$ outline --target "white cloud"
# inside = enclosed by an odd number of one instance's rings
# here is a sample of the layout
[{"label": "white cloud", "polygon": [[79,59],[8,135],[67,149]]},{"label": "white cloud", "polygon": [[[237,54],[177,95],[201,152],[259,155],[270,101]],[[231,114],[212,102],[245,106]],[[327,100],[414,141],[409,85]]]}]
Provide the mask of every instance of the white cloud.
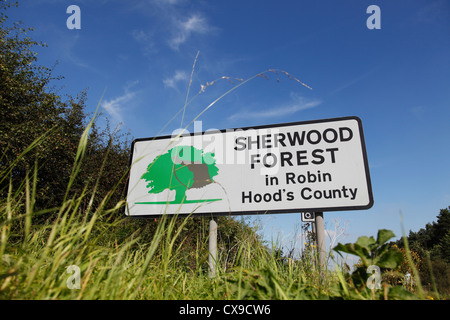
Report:
[{"label": "white cloud", "polygon": [[139,44],[140,44],[143,51],[144,55],[149,55],[156,52],[154,38],[154,33],[150,31],[145,31],[141,29],[133,29],[131,33],[132,38]]},{"label": "white cloud", "polygon": [[143,32],[136,30],[133,35],[137,41],[142,41],[143,38],[150,33],[152,36],[150,40],[157,44],[162,41],[170,46],[173,50],[178,51],[181,45],[185,44],[189,40],[195,35],[203,35],[217,32],[218,28],[211,25],[205,13],[200,12],[201,9],[198,5],[194,10],[188,0],[148,0],[144,1],[140,1],[134,1],[130,4],[131,10],[136,11],[149,17],[150,21],[148,30]]},{"label": "white cloud", "polygon": [[54,42],[54,47],[57,51],[59,57],[61,61],[68,62],[72,63],[77,66],[80,67],[93,70],[93,68],[75,54],[75,48],[80,46],[81,36],[81,32],[69,32],[69,34],[63,29],[57,28],[52,24],[46,29],[49,33],[54,31],[56,38]]},{"label": "white cloud", "polygon": [[350,87],[363,80],[372,74],[377,68],[376,66],[375,68],[373,68],[369,71],[354,78],[343,84],[342,84],[337,88],[330,92],[330,94],[335,94],[340,92]]},{"label": "white cloud", "polygon": [[183,0],[156,0],[155,2],[161,5],[175,5],[181,2],[183,2]]},{"label": "white cloud", "polygon": [[442,23],[447,21],[450,16],[450,7],[447,0],[438,0],[434,1],[430,1],[425,4],[418,12],[416,16],[417,23],[429,23],[437,25],[442,25]]},{"label": "white cloud", "polygon": [[193,32],[204,33],[208,30],[207,26],[206,19],[198,15],[194,15],[187,20],[188,21],[182,22],[180,23],[181,27],[184,32]]},{"label": "white cloud", "polygon": [[142,30],[136,30],[136,29],[131,32],[132,37],[138,42],[141,43],[149,41],[150,38],[148,34]]},{"label": "white cloud", "polygon": [[199,14],[195,14],[184,21],[176,20],[174,28],[174,32],[173,30],[174,35],[168,42],[170,47],[175,50],[178,50],[180,45],[186,42],[190,38],[192,34],[196,33],[200,34],[204,34],[208,33],[211,29],[206,20],[206,19]]},{"label": "white cloud", "polygon": [[174,89],[177,90],[177,86],[176,84],[181,81],[187,81],[188,79],[188,75],[185,73],[187,72],[177,70],[175,73],[173,77],[163,79],[163,82],[165,87],[169,87]]},{"label": "white cloud", "polygon": [[101,106],[111,117],[115,121],[120,123],[124,123],[123,114],[124,109],[128,103],[129,104],[136,94],[136,92],[130,92],[129,89],[134,86],[139,82],[135,81],[124,87],[125,93],[122,95],[113,99],[102,101]]},{"label": "white cloud", "polygon": [[308,109],[313,108],[321,104],[321,100],[314,100],[308,101],[302,97],[297,95],[291,94],[291,98],[293,101],[288,104],[278,107],[268,109],[260,110],[243,110],[228,117],[229,120],[246,119],[253,119],[272,118],[286,116],[296,113],[300,111]]}]

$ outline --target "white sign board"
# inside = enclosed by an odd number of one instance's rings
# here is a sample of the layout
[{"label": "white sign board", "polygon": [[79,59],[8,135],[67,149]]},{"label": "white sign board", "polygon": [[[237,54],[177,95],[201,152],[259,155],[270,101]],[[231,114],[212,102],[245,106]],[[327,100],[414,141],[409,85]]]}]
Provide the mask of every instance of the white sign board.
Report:
[{"label": "white sign board", "polygon": [[130,173],[128,184],[126,216],[139,217],[169,214],[190,215],[251,214],[328,211],[367,209],[374,205],[361,120],[357,116],[332,119],[223,130],[209,130],[200,133],[133,140]]}]

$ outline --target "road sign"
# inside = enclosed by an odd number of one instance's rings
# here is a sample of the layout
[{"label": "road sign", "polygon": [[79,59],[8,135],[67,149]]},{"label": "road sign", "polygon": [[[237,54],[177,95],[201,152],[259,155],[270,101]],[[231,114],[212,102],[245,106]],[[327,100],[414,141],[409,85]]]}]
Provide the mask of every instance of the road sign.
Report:
[{"label": "road sign", "polygon": [[127,191],[127,215],[143,217],[167,214],[194,215],[254,214],[300,212],[314,212],[367,209],[373,205],[373,199],[361,120],[356,117],[339,118],[223,130],[210,130],[199,133],[139,139],[133,141],[130,173]]},{"label": "road sign", "polygon": [[301,214],[301,218],[302,222],[315,222],[315,216],[314,212],[302,212]]}]

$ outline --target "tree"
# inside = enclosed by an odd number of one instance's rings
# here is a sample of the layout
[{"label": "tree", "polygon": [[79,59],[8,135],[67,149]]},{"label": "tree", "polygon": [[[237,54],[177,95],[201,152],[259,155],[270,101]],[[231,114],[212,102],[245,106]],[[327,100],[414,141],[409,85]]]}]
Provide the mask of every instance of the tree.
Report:
[{"label": "tree", "polygon": [[[17,211],[25,211],[24,181],[27,174],[32,175],[35,164],[37,169],[36,193],[33,214],[41,210],[64,207],[62,203],[73,167],[78,145],[87,123],[85,110],[86,90],[74,97],[61,97],[53,86],[64,78],[53,75],[54,69],[39,65],[35,48],[47,46],[34,40],[27,35],[33,28],[23,28],[21,23],[10,24],[5,13],[8,8],[18,4],[1,0],[0,6],[0,202],[6,209],[10,182],[19,204]],[[108,125],[103,130],[94,122],[91,128],[81,168],[71,188],[68,200],[84,193],[79,209],[84,215],[86,206],[90,205],[93,212],[106,196],[109,200],[104,209],[111,208],[124,199],[130,152],[128,134],[118,130],[111,130]],[[213,154],[191,149],[182,148],[167,160],[176,162],[169,172],[175,177],[173,169],[177,168],[176,178],[180,179],[177,199],[184,198],[186,190],[208,185],[218,173]],[[219,252],[226,253],[225,263],[231,266],[241,254],[240,246],[243,235],[258,237],[251,228],[228,217],[219,217]],[[137,241],[147,244],[152,241],[158,222],[154,219],[122,219],[111,229],[109,224],[102,225],[102,221],[96,220],[101,230],[110,230],[103,236],[112,238],[116,244],[128,241],[131,234],[139,234]],[[195,268],[198,262],[197,248],[203,245],[208,236],[208,219],[199,218],[189,218],[175,244],[185,251],[186,264]],[[46,215],[32,216],[33,224],[50,223],[55,215],[50,212]],[[17,230],[12,230],[15,239],[22,236],[23,232],[15,232],[23,227],[18,214],[14,219],[17,223]],[[22,154],[35,140],[44,135],[37,146],[25,155]],[[208,247],[202,246],[203,258],[207,262]],[[180,226],[183,220],[177,219],[176,228]],[[158,184],[149,181],[150,186]],[[0,219],[7,219],[5,214]],[[11,200],[8,205],[15,203]]]},{"label": "tree", "polygon": [[[419,254],[421,263],[419,270],[421,280],[425,287],[432,291],[432,282],[434,281],[439,292],[450,293],[450,212],[450,207],[440,210],[436,222],[428,223],[422,228],[416,232],[410,231],[407,239],[411,250]],[[397,247],[404,248],[403,238],[396,242]]]},{"label": "tree", "polygon": [[[104,197],[109,197],[109,201],[106,204],[106,208],[113,208],[117,203],[125,198],[126,178],[129,169],[130,145],[131,138],[129,132],[120,131],[118,128],[111,130],[108,118],[106,118],[106,128],[100,130],[95,121],[92,125],[87,144],[86,154],[83,160],[82,166],[74,185],[73,191],[79,194],[88,183],[93,187],[87,190],[86,200],[90,199],[95,189],[96,196],[93,199],[94,208],[103,201]],[[100,115],[95,119],[99,119]]]},{"label": "tree", "polygon": [[[218,169],[215,164],[214,153],[205,153],[201,150],[187,146],[179,146],[169,150],[167,153],[157,156],[148,166],[146,171],[141,178],[148,182],[149,193],[159,193],[166,189],[175,190],[176,192],[175,200],[169,203],[177,204],[189,202],[190,203],[205,201],[208,200],[186,200],[186,190],[193,188],[201,188],[213,182],[213,177],[218,174]],[[210,201],[217,200],[212,198]]]},{"label": "tree", "polygon": [[437,221],[433,226],[433,239],[434,243],[440,242],[450,230],[450,207],[449,207],[445,209],[441,209],[439,214],[437,217]]},{"label": "tree", "polygon": [[[422,228],[416,232],[410,231],[407,238],[409,243],[410,248],[416,250],[425,260],[426,252],[430,253],[432,259],[437,258],[441,258],[444,260],[450,260],[449,253],[441,248],[443,248],[442,244],[445,240],[447,235],[450,231],[450,207],[445,209],[441,209],[436,222],[428,223],[426,224],[425,228]],[[396,242],[399,247],[403,247],[403,240],[401,239]]]},{"label": "tree", "polygon": [[[9,168],[12,163],[16,164],[9,173],[13,184],[16,188],[23,182],[26,175],[36,163],[39,167],[38,178],[40,188],[36,196],[37,201],[36,205],[42,207],[49,207],[56,206],[61,194],[64,194],[79,138],[84,128],[84,102],[86,97],[85,93],[81,93],[77,98],[70,97],[65,101],[50,88],[52,82],[61,78],[52,76],[52,69],[37,64],[37,55],[32,49],[37,46],[45,47],[45,44],[34,41],[26,35],[33,28],[24,28],[20,22],[7,27],[7,18],[4,11],[12,5],[4,0],[0,4],[0,116],[2,120],[0,126],[0,148],[2,155],[0,162],[2,168]],[[19,157],[35,140],[45,134],[49,135],[46,139],[37,145],[35,149],[23,157]],[[10,183],[5,178],[0,188],[5,193],[5,185]]]},{"label": "tree", "polygon": [[450,231],[449,229],[444,237],[443,236],[438,246],[439,246],[441,254],[441,255],[444,261],[450,264]]},{"label": "tree", "polygon": [[[46,47],[45,44],[36,41],[27,35],[34,29],[22,27],[22,23],[10,23],[5,13],[9,7],[18,5],[7,1],[0,1],[0,169],[0,196],[5,199],[11,181],[14,191],[21,189],[27,174],[34,172],[33,167],[37,165],[37,186],[34,206],[36,210],[59,207],[66,193],[79,142],[87,123],[85,110],[86,90],[73,97],[69,96],[61,97],[53,86],[64,78],[53,75],[53,69],[38,64],[37,53],[33,50],[37,47]],[[129,157],[128,145],[118,139],[116,132],[111,133],[108,128],[102,131],[94,127],[89,136],[87,153],[77,178],[71,187],[71,196],[85,192],[86,185],[100,180],[97,189],[96,203],[114,189],[127,170]],[[34,141],[45,134],[44,138],[29,153],[22,155]],[[120,200],[124,188],[117,188],[111,199]],[[106,153],[108,157],[104,163]]]}]

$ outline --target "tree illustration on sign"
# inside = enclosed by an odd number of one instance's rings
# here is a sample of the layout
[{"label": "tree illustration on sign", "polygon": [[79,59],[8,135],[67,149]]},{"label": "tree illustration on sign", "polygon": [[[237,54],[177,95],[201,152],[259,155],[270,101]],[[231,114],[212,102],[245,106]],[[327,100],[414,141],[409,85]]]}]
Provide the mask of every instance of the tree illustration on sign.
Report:
[{"label": "tree illustration on sign", "polygon": [[166,153],[158,156],[148,165],[147,170],[140,178],[149,183],[145,186],[149,189],[148,193],[153,194],[157,194],[167,189],[176,191],[175,200],[171,201],[141,202],[137,202],[137,204],[167,204],[196,203],[218,201],[223,199],[208,199],[186,200],[186,191],[193,188],[201,188],[214,182],[213,177],[217,175],[219,171],[216,165],[216,161],[214,158],[214,153],[209,152],[205,154],[203,150],[197,149],[191,146],[178,146],[171,149]]}]

